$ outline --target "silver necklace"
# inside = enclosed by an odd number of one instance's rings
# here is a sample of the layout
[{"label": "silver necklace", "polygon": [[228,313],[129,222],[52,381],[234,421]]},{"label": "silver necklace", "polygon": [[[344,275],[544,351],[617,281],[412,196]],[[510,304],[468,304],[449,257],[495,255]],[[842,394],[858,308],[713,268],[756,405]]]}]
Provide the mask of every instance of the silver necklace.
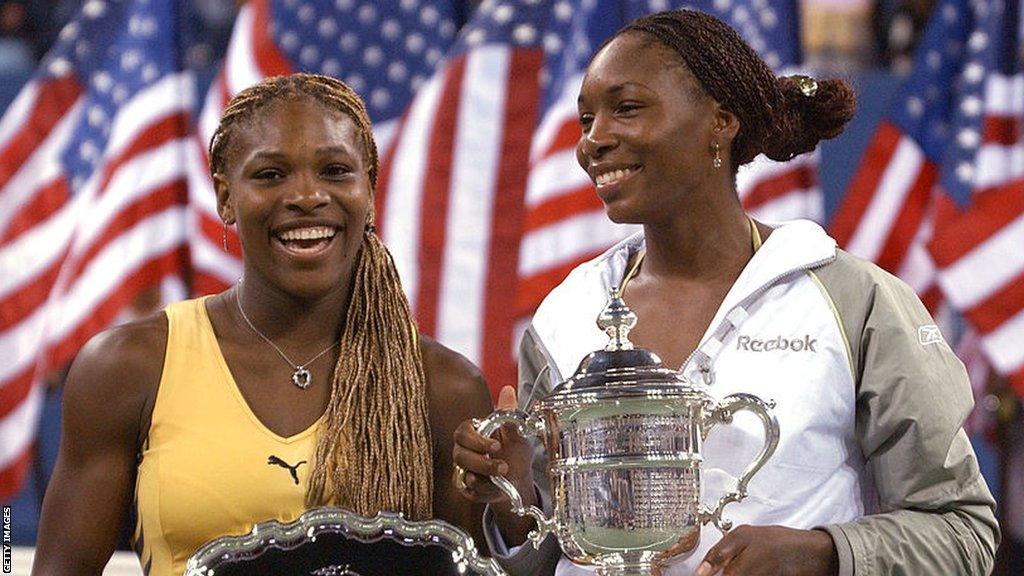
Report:
[{"label": "silver necklace", "polygon": [[329,346],[303,364],[298,364],[289,359],[279,347],[258,329],[254,325],[245,313],[240,301],[240,290],[236,289],[236,304],[241,315],[249,327],[259,336],[272,347],[289,366],[293,367],[292,381],[294,385],[303,390],[307,389],[311,383],[311,374],[306,367],[311,364],[332,349],[340,344],[340,339]]}]

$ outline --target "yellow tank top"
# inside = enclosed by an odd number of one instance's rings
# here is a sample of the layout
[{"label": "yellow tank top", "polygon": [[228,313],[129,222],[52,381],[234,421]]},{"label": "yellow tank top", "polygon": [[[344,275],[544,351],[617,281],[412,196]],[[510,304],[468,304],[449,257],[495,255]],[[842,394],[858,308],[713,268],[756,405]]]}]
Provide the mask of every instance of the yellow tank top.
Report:
[{"label": "yellow tank top", "polygon": [[172,304],[166,310],[169,326],[165,360],[148,436],[138,467],[135,500],[137,520],[133,541],[146,575],[183,575],[187,559],[202,545],[218,536],[246,534],[255,523],[271,519],[294,521],[302,512],[319,421],[294,436],[283,438],[266,428],[249,408],[228,369],[207,314],[204,298]]}]

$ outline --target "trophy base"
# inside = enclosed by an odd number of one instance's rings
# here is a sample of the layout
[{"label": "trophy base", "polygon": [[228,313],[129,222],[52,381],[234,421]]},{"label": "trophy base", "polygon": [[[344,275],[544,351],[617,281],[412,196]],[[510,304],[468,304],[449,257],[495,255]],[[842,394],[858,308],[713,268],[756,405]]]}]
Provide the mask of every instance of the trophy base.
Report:
[{"label": "trophy base", "polygon": [[597,576],[661,576],[663,569],[661,565],[651,562],[639,562],[641,563],[600,565],[597,570]]}]

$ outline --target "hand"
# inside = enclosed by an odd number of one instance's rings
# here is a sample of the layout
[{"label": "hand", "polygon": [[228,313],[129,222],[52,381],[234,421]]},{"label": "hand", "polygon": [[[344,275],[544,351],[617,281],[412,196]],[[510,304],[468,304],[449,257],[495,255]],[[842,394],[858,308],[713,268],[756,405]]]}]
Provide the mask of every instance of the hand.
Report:
[{"label": "hand", "polygon": [[[486,438],[477,433],[471,420],[465,420],[457,427],[454,434],[455,444],[453,451],[453,460],[456,466],[465,470],[465,486],[459,484],[457,474],[453,479],[461,494],[472,501],[482,503],[494,503],[504,502],[509,499],[489,480],[488,476],[499,475],[504,476],[517,488],[526,506],[536,504],[531,464],[533,448],[519,433],[513,425],[504,425],[492,438]],[[500,392],[497,406],[498,410],[513,410],[517,407],[516,392],[512,386],[506,386]]]},{"label": "hand", "polygon": [[696,572],[694,576],[774,576],[784,574],[788,576],[832,576],[838,573],[838,558],[833,540],[827,532],[820,530],[801,530],[778,526],[758,526],[742,525],[729,532],[714,546],[710,549]]}]

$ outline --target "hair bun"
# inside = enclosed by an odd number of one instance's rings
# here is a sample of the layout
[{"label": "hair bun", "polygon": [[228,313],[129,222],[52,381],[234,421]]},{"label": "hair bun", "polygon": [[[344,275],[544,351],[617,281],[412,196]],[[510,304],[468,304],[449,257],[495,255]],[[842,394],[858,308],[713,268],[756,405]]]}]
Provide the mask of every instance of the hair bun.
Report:
[{"label": "hair bun", "polygon": [[771,136],[764,141],[764,153],[773,160],[786,161],[797,155],[812,151],[820,141],[838,136],[852,117],[856,108],[856,96],[850,85],[844,80],[833,79],[816,81],[816,90],[805,77],[781,77],[776,80],[782,97],[782,109],[778,112]]}]

